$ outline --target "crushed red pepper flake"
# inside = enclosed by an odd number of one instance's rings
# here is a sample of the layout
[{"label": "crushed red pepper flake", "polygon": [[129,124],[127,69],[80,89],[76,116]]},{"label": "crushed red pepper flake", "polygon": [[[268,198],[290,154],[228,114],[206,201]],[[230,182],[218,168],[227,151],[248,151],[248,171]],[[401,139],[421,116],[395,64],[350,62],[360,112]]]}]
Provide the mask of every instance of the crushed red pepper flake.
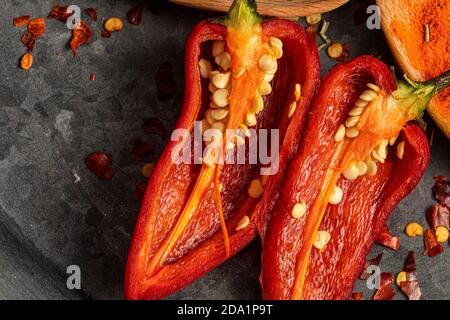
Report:
[{"label": "crushed red pepper flake", "polygon": [[435,229],[440,226],[443,226],[450,230],[450,224],[449,220],[450,218],[449,209],[445,206],[441,204],[436,204],[428,210],[426,216],[428,222],[431,227],[431,228]]},{"label": "crushed red pepper flake", "polygon": [[369,278],[370,274],[368,274],[367,269],[371,266],[379,266],[380,263],[383,255],[383,253],[379,253],[375,258],[367,260],[363,271],[361,273],[359,277],[360,280],[366,280]]},{"label": "crushed red pepper flake", "polygon": [[26,48],[30,51],[33,51],[35,46],[36,41],[36,37],[35,37],[30,33],[29,32],[25,32],[22,36],[21,41]]},{"label": "crushed red pepper flake", "polygon": [[392,273],[387,273],[383,272],[381,275],[380,280],[380,288],[378,288],[374,295],[373,300],[392,300],[395,295],[395,291],[393,287],[394,279]]},{"label": "crushed red pepper flake", "polygon": [[77,49],[81,46],[86,44],[89,43],[92,38],[92,32],[88,25],[83,21],[81,21],[79,26],[75,26],[72,30],[72,38],[70,42],[70,46],[75,56],[77,53]]},{"label": "crushed red pepper flake", "polygon": [[450,208],[450,181],[447,180],[447,177],[443,176],[437,176],[433,178],[436,182],[434,187],[433,188],[433,192],[434,190],[435,197],[441,204],[447,206],[445,207]]},{"label": "crushed red pepper flake", "polygon": [[336,59],[337,61],[342,62],[347,62],[349,58],[350,54],[350,46],[347,44],[342,44],[342,54],[338,57]]},{"label": "crushed red pepper flake", "polygon": [[22,26],[24,26],[28,24],[31,17],[30,15],[23,15],[25,16],[15,17],[13,19],[13,26],[17,27]]},{"label": "crushed red pepper flake", "polygon": [[436,235],[434,231],[435,230],[428,229],[430,230],[426,230],[424,235],[425,251],[423,254],[424,256],[433,257],[443,253],[444,251],[442,245],[438,243]]},{"label": "crushed red pepper flake", "polygon": [[111,32],[107,30],[104,29],[101,33],[101,37],[106,38],[110,38],[111,36]]},{"label": "crushed red pepper flake", "polygon": [[389,230],[388,226],[385,225],[376,239],[376,242],[382,245],[397,251],[400,245],[400,241],[399,237],[396,237],[391,234]]},{"label": "crushed red pepper flake", "polygon": [[421,296],[421,292],[420,287],[418,280],[416,264],[415,258],[415,254],[413,251],[409,251],[408,255],[405,261],[403,270],[406,274],[406,281],[400,282],[400,288],[404,294],[408,297],[409,300],[419,300]]},{"label": "crushed red pepper flake", "polygon": [[45,23],[45,19],[43,18],[39,18],[29,21],[28,26],[28,32],[32,34],[34,37],[39,38],[43,33],[44,35],[46,27]]},{"label": "crushed red pepper flake", "polygon": [[51,10],[48,16],[48,19],[54,19],[58,20],[62,22],[67,22],[67,21],[71,14],[67,11],[68,7],[66,6],[62,7],[58,5],[55,5]]},{"label": "crushed red pepper flake", "polygon": [[94,21],[98,21],[98,19],[97,10],[94,8],[86,8],[85,11],[88,16]]},{"label": "crushed red pepper flake", "polygon": [[132,154],[133,158],[137,161],[145,160],[149,160],[154,154],[154,147],[148,143],[145,142],[141,139],[136,139],[133,144]]},{"label": "crushed red pepper flake", "polygon": [[135,25],[142,25],[144,22],[142,16],[145,5],[145,4],[142,0],[140,3],[133,7],[128,11],[126,16],[129,23]]},{"label": "crushed red pepper flake", "polygon": [[166,129],[164,125],[160,119],[155,117],[145,119],[143,126],[143,129],[146,134],[156,134],[162,137],[165,137],[167,132],[166,133]]},{"label": "crushed red pepper flake", "polygon": [[133,194],[133,198],[138,202],[141,202],[145,194],[146,183],[140,183],[136,188]]},{"label": "crushed red pepper flake", "polygon": [[86,167],[98,177],[102,180],[107,180],[111,179],[114,175],[112,164],[112,156],[107,154],[103,152],[93,152],[86,157],[85,162]]},{"label": "crushed red pepper flake", "polygon": [[354,300],[363,300],[363,293],[361,292],[355,292],[351,294],[351,299]]},{"label": "crushed red pepper flake", "polygon": [[164,101],[169,100],[175,96],[177,89],[177,84],[173,78],[172,71],[172,67],[171,63],[167,61],[160,65],[155,75],[156,86],[157,92],[157,96],[159,100]]},{"label": "crushed red pepper flake", "polygon": [[92,72],[90,74],[90,81],[94,81],[95,79],[95,74],[96,73]]}]

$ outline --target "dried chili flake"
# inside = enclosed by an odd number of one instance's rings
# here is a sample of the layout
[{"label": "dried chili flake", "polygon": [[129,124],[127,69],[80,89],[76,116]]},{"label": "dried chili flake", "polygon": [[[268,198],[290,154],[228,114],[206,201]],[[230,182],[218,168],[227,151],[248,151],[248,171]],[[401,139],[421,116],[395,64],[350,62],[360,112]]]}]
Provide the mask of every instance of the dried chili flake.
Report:
[{"label": "dried chili flake", "polygon": [[376,239],[377,244],[378,243],[394,250],[398,250],[398,249],[400,245],[400,239],[397,237],[393,236],[390,232],[388,227],[386,226],[385,225]]},{"label": "dried chili flake", "polygon": [[13,20],[13,24],[15,27],[27,25],[29,23],[29,19],[32,17],[29,15],[24,15],[26,16],[14,17]]},{"label": "dried chili flake", "polygon": [[160,119],[155,117],[145,119],[143,126],[143,129],[146,134],[156,134],[162,137],[166,137],[166,129],[164,125]]},{"label": "dried chili flake", "polygon": [[48,19],[54,19],[58,20],[62,22],[67,22],[68,19],[71,15],[71,13],[67,11],[68,7],[66,6],[62,7],[58,5],[55,5],[50,12],[48,16]]},{"label": "dried chili flake", "polygon": [[380,264],[383,254],[384,253],[380,253],[374,258],[366,261],[365,267],[362,273],[360,274],[359,279],[362,280],[366,280],[369,278],[370,274],[368,274],[367,269],[371,266],[377,266]]},{"label": "dried chili flake", "polygon": [[145,189],[146,187],[145,183],[140,183],[136,188],[136,189],[133,194],[133,198],[138,202],[141,202],[143,198],[145,193]]},{"label": "dried chili flake", "polygon": [[157,90],[157,95],[159,100],[164,101],[171,99],[176,94],[177,88],[176,82],[173,78],[172,73],[172,66],[170,62],[165,62],[159,67],[155,75],[155,78]]},{"label": "dried chili flake", "polygon": [[348,61],[348,59],[350,55],[350,46],[347,44],[343,44],[342,47],[342,52],[340,56],[335,59],[340,62],[344,62]]},{"label": "dried chili flake", "polygon": [[407,296],[409,300],[420,300],[421,294],[420,286],[418,281],[405,281],[400,283],[400,287],[403,293]]},{"label": "dried chili flake", "polygon": [[425,231],[424,237],[425,249],[426,249],[423,255],[430,257],[434,257],[444,252],[443,246],[438,243],[436,235],[434,231],[429,229]]},{"label": "dried chili flake", "polygon": [[436,182],[436,183],[433,189],[436,198],[441,204],[446,206],[446,207],[450,208],[450,181],[448,181],[446,177],[442,176],[438,176],[434,178]]},{"label": "dried chili flake", "polygon": [[70,46],[75,56],[78,48],[83,45],[89,43],[92,37],[92,32],[88,25],[83,21],[81,21],[79,26],[74,27],[72,30],[72,38],[70,42]]},{"label": "dried chili flake", "polygon": [[363,293],[361,292],[355,292],[351,294],[352,301],[353,300],[363,300]]},{"label": "dried chili flake", "polygon": [[449,209],[445,206],[441,204],[436,204],[428,210],[426,216],[428,222],[433,229],[435,229],[440,226],[443,226],[450,230],[450,224],[449,220],[450,218]]},{"label": "dried chili flake", "polygon": [[108,180],[112,178],[114,174],[112,166],[112,156],[102,152],[93,152],[86,157],[85,162],[86,167],[98,177],[102,180]]},{"label": "dried chili flake", "polygon": [[308,34],[309,34],[315,39],[317,36],[317,27],[314,25],[310,25],[304,30],[306,30]]},{"label": "dried chili flake", "polygon": [[132,152],[131,152],[134,159],[138,161],[143,160],[147,160],[151,158],[154,154],[154,147],[140,139],[136,139],[134,142]]},{"label": "dried chili flake", "polygon": [[107,30],[104,29],[101,33],[101,37],[106,38],[110,38],[111,36],[111,32]]},{"label": "dried chili flake", "polygon": [[144,22],[142,17],[144,6],[144,2],[140,2],[139,4],[131,8],[127,13],[127,20],[130,24],[137,25],[142,25]]},{"label": "dried chili flake", "polygon": [[90,74],[90,81],[94,81],[95,79],[95,74],[96,73],[92,72]]},{"label": "dried chili flake", "polygon": [[416,264],[415,259],[415,254],[413,251],[409,251],[407,258],[406,258],[403,270],[406,274],[406,281],[400,282],[400,288],[404,294],[408,297],[409,300],[419,300],[421,296],[421,292],[418,280]]},{"label": "dried chili flake", "polygon": [[393,287],[394,279],[393,275],[390,273],[383,273],[381,274],[380,283],[380,288],[378,288],[374,295],[373,300],[392,300],[392,299],[395,295],[395,291]]},{"label": "dried chili flake", "polygon": [[36,39],[31,33],[27,32],[25,32],[22,36],[21,41],[24,45],[29,51],[33,51],[34,47],[35,47]]},{"label": "dried chili flake", "polygon": [[86,8],[85,11],[88,16],[94,21],[98,21],[98,19],[97,10],[94,8]]},{"label": "dried chili flake", "polygon": [[39,18],[29,21],[28,26],[28,30],[34,37],[39,38],[45,31],[46,26],[45,23],[45,19],[43,18]]}]

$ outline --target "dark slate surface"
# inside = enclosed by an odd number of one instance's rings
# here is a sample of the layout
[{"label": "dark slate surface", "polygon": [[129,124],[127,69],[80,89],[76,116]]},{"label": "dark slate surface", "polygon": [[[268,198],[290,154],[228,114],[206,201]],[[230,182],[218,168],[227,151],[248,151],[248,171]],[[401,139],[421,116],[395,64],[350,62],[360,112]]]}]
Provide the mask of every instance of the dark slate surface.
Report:
[{"label": "dark slate surface", "polygon": [[[145,25],[137,27],[126,24],[124,30],[108,39],[100,38],[101,22],[90,24],[95,34],[93,43],[79,50],[78,58],[73,58],[68,46],[70,31],[59,21],[48,21],[46,34],[37,41],[34,67],[27,73],[16,67],[24,48],[20,42],[22,31],[11,26],[12,17],[27,14],[45,17],[56,1],[14,0],[0,2],[1,33],[0,38],[1,67],[0,92],[0,277],[0,298],[43,299],[59,298],[74,299],[89,297],[97,299],[122,299],[122,282],[125,259],[138,209],[132,194],[138,184],[146,180],[140,176],[140,164],[134,163],[130,155],[133,140],[140,137],[157,146],[158,155],[166,141],[156,136],[143,136],[142,125],[144,117],[158,116],[171,130],[179,113],[183,84],[184,44],[190,31],[201,15],[198,11],[172,6],[161,15],[155,16],[145,11]],[[397,272],[401,269],[408,250],[413,249],[418,253],[418,266],[424,299],[450,298],[450,251],[434,259],[422,257],[423,245],[420,238],[408,239],[401,231],[409,221],[416,220],[425,225],[424,211],[433,203],[431,191],[433,175],[443,174],[449,176],[450,144],[437,130],[432,150],[432,162],[420,185],[394,212],[390,224],[393,232],[401,236],[401,248],[397,253],[377,246],[371,256],[380,251],[385,251],[382,267],[383,271]],[[256,299],[260,297],[258,282],[260,246],[256,241],[235,257],[192,285],[171,297],[189,299]],[[365,53],[389,56],[381,31],[370,31],[363,26],[354,26],[353,15],[357,5],[353,3],[326,16],[333,22],[329,34],[334,39],[351,44],[351,56]],[[113,155],[116,175],[111,181],[100,181],[84,167],[84,158],[88,153],[100,150]],[[159,65],[166,61],[172,63],[178,89],[176,97],[166,102],[156,100],[154,75]],[[123,17],[133,2],[116,0],[100,1],[77,0],[79,6],[99,8],[99,17],[118,16]],[[82,291],[74,292],[66,289],[66,267],[75,264],[82,269]],[[334,63],[322,54],[323,71],[328,70]],[[364,283],[357,283],[357,290],[364,290],[366,296],[373,294],[364,287]],[[89,81],[90,72],[95,72],[96,81]]]}]

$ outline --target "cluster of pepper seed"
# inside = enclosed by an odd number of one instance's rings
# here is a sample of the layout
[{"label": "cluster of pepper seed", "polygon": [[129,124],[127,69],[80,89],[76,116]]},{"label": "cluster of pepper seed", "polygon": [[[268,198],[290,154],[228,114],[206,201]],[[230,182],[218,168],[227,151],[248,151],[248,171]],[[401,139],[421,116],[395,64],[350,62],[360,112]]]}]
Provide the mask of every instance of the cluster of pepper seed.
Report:
[{"label": "cluster of pepper seed", "polygon": [[[377,85],[371,83],[367,84],[368,89],[364,91],[356,102],[354,108],[349,113],[349,118],[346,119],[345,124],[340,126],[335,136],[335,142],[341,142],[346,137],[351,139],[356,138],[359,134],[359,130],[357,127],[360,117],[368,105],[377,98],[381,90]],[[381,142],[364,161],[352,161],[343,172],[344,177],[349,180],[354,180],[360,176],[367,174],[370,176],[376,175],[378,169],[377,166],[377,162],[384,163],[388,154],[388,146],[393,146],[396,142],[398,137],[395,137],[389,140],[382,140]],[[404,142],[400,142],[397,147],[397,155],[402,160],[404,152]]]},{"label": "cluster of pepper seed", "polygon": [[[217,147],[222,140],[226,127],[229,111],[229,98],[231,90],[231,77],[238,78],[242,76],[246,70],[244,69],[232,73],[231,66],[231,56],[226,47],[226,42],[221,40],[213,41],[212,48],[212,53],[215,63],[219,68],[215,71],[211,62],[205,59],[199,60],[199,66],[201,77],[210,80],[208,87],[211,94],[211,101],[208,110],[204,113],[205,118],[202,121],[202,134],[209,130],[211,137],[207,143],[208,145],[214,142]],[[263,110],[264,106],[263,96],[268,95],[272,92],[271,82],[278,68],[277,59],[281,58],[283,54],[283,45],[280,39],[271,37],[268,42],[270,50],[270,54],[266,54],[261,56],[258,62],[258,67],[266,73],[260,86],[253,99],[251,109],[246,115],[243,123],[239,126],[239,130],[243,135],[235,134],[232,140],[227,142],[226,149],[234,149],[235,145],[243,145],[245,142],[243,136],[250,137],[250,132],[248,128],[256,125],[257,121],[256,116]],[[203,163],[213,167],[215,164],[215,153],[212,151],[211,156],[203,158]]]},{"label": "cluster of pepper seed", "polygon": [[[368,89],[364,91],[356,102],[354,108],[350,110],[349,115],[344,124],[340,125],[333,139],[337,142],[341,142],[346,138],[353,139],[359,136],[360,132],[357,126],[361,116],[367,106],[377,98],[381,90],[376,84],[368,83],[367,85]],[[378,170],[376,162],[384,163],[388,154],[388,146],[394,146],[398,138],[397,136],[389,140],[382,140],[381,142],[364,161],[351,161],[349,165],[345,168],[342,174],[347,180],[354,180],[359,177],[364,175],[375,176]],[[329,232],[325,231],[318,231],[313,246],[318,249],[322,250],[331,238]],[[329,196],[328,203],[332,205],[337,205],[342,201],[343,195],[343,191],[339,186],[334,185]],[[299,219],[304,216],[307,210],[307,206],[305,202],[296,203],[292,209],[291,214],[294,219]],[[403,160],[405,143],[402,141],[397,146],[397,157]]]}]

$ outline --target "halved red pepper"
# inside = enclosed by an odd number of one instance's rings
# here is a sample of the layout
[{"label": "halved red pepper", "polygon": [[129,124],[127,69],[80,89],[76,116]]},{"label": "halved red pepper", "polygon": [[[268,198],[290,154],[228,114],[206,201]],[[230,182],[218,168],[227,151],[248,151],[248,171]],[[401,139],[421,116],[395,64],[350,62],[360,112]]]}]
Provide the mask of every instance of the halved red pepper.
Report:
[{"label": "halved red pepper", "polygon": [[[423,84],[400,82],[396,83],[389,68],[378,60],[369,56],[362,56],[348,63],[336,66],[325,78],[313,103],[300,148],[286,173],[286,180],[282,187],[283,192],[277,203],[264,240],[262,270],[263,298],[271,299],[349,299],[356,279],[363,269],[366,261],[366,256],[382,231],[391,212],[402,199],[413,190],[425,171],[430,159],[429,144],[421,128],[409,122],[420,118],[432,96],[439,90],[448,85],[448,75]],[[301,203],[303,210],[293,211]]]},{"label": "halved red pepper", "polygon": [[[212,50],[220,51],[221,41],[225,41],[225,51],[230,53],[231,65],[228,69],[223,61],[215,59],[215,66],[222,73],[231,71],[227,118],[222,123],[229,129],[238,129],[246,121],[249,127],[253,119],[247,119],[249,113],[257,114],[256,129],[279,129],[280,143],[277,173],[265,179],[259,175],[260,164],[221,165],[214,163],[194,164],[175,164],[171,156],[179,145],[179,141],[173,141],[168,144],[154,170],[146,190],[129,253],[125,277],[125,296],[129,299],[155,299],[162,298],[182,288],[208,272],[247,245],[258,233],[258,227],[263,234],[269,213],[275,202],[287,164],[297,150],[306,114],[320,81],[319,56],[314,40],[297,24],[284,20],[262,20],[256,13],[255,0],[236,0],[223,24],[215,22],[202,22],[196,26],[187,43],[186,50],[186,85],[184,105],[176,127],[193,133],[195,120],[205,123],[204,112],[210,112],[211,85],[206,78],[202,80],[198,65],[201,59],[212,60]],[[262,57],[271,54],[278,59],[277,68],[273,81],[264,79],[269,72],[260,66]],[[271,94],[265,89],[263,110],[253,110],[256,98],[264,81],[271,83]],[[254,179],[264,180],[264,192],[261,197],[249,196],[247,190]],[[283,55],[276,51],[280,49],[279,39],[282,43]],[[229,142],[230,137],[224,135],[224,141]],[[249,217],[250,223],[246,223],[245,216]],[[212,91],[217,92],[217,87],[213,87]]]}]

